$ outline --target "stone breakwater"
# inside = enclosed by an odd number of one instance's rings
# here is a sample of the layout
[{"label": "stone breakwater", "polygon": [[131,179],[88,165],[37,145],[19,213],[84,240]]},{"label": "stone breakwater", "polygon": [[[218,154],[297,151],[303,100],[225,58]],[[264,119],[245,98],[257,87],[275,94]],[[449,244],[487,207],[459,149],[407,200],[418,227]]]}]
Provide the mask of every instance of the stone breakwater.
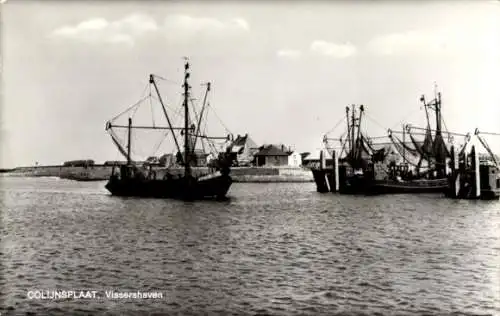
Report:
[{"label": "stone breakwater", "polygon": [[[57,177],[67,179],[82,181],[101,181],[109,179],[112,171],[112,166],[97,165],[85,167],[51,166],[23,167],[16,168],[8,172],[3,173],[4,176],[37,177]],[[236,167],[231,169],[231,176],[234,182],[312,182],[313,180],[312,173],[308,168],[294,167]],[[194,175],[198,175],[208,173],[210,169],[201,167],[202,168],[193,168]],[[153,168],[157,178],[164,177],[166,168]],[[170,173],[178,174],[182,173],[182,169],[170,169]]]}]

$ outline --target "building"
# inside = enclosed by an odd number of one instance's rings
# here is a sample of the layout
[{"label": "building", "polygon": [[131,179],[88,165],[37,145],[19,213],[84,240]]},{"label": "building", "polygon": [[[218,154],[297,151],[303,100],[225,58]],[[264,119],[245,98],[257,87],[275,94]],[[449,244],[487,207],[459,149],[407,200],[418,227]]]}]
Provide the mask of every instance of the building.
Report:
[{"label": "building", "polygon": [[302,158],[301,154],[295,151],[289,151],[288,154],[289,154],[288,159],[288,166],[295,167],[300,167],[302,164]]},{"label": "building", "polygon": [[254,156],[259,150],[259,149],[255,142],[249,137],[248,133],[243,136],[237,135],[237,138],[233,141],[229,147],[229,151],[236,166],[246,166],[250,165],[254,160]]},{"label": "building", "polygon": [[85,167],[92,166],[95,164],[94,160],[90,159],[86,159],[88,160],[77,160],[67,161],[63,163],[63,166],[70,167]]},{"label": "building", "polygon": [[275,145],[265,145],[260,147],[258,152],[254,154],[256,166],[287,166],[289,162],[288,158],[289,156],[289,151],[283,146],[279,147]]},{"label": "building", "polygon": [[104,164],[104,166],[118,166],[125,165],[128,163],[125,161],[105,161]]}]

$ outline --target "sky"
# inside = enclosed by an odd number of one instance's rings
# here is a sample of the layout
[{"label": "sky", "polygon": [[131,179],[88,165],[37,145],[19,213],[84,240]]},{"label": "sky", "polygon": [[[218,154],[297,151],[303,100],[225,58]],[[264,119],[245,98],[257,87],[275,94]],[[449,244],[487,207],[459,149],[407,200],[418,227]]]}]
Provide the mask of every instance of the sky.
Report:
[{"label": "sky", "polygon": [[[7,0],[1,4],[1,42],[2,70],[0,126],[0,168],[40,164],[57,164],[74,159],[114,160],[120,157],[104,127],[107,121],[141,98],[150,72],[169,79],[158,83],[168,104],[179,106],[184,55],[191,61],[193,96],[199,99],[203,92],[202,82],[211,81],[210,104],[229,131],[235,135],[248,133],[256,143],[283,143],[300,151],[312,151],[320,147],[323,135],[345,116],[345,106],[362,103],[366,110],[365,130],[372,136],[386,135],[386,128],[398,129],[404,121],[424,127],[426,118],[418,98],[423,94],[431,100],[436,87],[442,94],[444,120],[449,131],[473,132],[476,127],[483,131],[500,133],[500,2],[496,1],[345,1],[182,1],[49,1]],[[483,136],[494,150],[500,152],[500,137]],[[340,127],[329,136],[335,137],[343,132]],[[215,132],[228,133],[223,128]]]}]

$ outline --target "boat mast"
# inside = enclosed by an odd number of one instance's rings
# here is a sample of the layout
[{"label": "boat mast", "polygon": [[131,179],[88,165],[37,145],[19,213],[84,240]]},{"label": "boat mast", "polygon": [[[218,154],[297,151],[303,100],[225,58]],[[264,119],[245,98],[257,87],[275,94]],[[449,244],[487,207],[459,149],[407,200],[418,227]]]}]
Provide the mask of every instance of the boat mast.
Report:
[{"label": "boat mast", "polygon": [[407,166],[406,165],[406,156],[405,139],[405,126],[406,128],[405,124],[402,125],[403,133],[403,165]]},{"label": "boat mast", "polygon": [[[436,131],[435,142],[439,142],[443,143],[441,127],[442,122],[441,121],[441,93],[437,93],[437,96],[435,93],[435,99],[434,106],[435,104],[436,122]],[[437,173],[439,177],[444,176],[446,172],[446,166],[445,168],[446,159],[442,157],[441,153],[436,152],[436,146],[432,146],[434,147],[434,153],[436,156],[436,165]],[[438,149],[442,147],[437,147]]]},{"label": "boat mast", "polygon": [[356,105],[352,104],[352,108],[351,119],[352,120],[351,125],[351,140],[352,146],[351,155],[353,154],[356,149],[355,138],[355,106]]},{"label": "boat mast", "polygon": [[346,118],[348,131],[347,132],[347,140],[349,147],[348,145],[349,150],[349,154],[352,150],[351,141],[351,128],[349,118],[349,108],[350,107],[346,106]]},{"label": "boat mast", "polygon": [[185,110],[184,125],[184,159],[185,173],[185,177],[189,177],[191,175],[191,171],[189,158],[189,132],[188,134],[189,126],[189,109],[188,105],[189,95],[189,88],[188,79],[190,74],[188,73],[189,68],[189,64],[186,60],[185,67],[185,73],[183,86],[184,88],[184,106]]},{"label": "boat mast", "polygon": [[132,118],[129,117],[128,122],[128,138],[127,155],[127,165],[130,165],[131,163],[131,140],[132,122]]},{"label": "boat mast", "polygon": [[436,136],[439,135],[441,136],[441,95],[440,91],[437,95],[435,102],[436,120]]},{"label": "boat mast", "polygon": [[[364,106],[362,105],[359,106],[360,110],[358,122],[358,126],[357,137],[356,142],[359,142],[360,146],[362,141],[361,138],[361,125],[362,115],[364,111]],[[361,147],[359,148],[357,148],[357,155],[358,157],[358,152],[361,152]]]}]

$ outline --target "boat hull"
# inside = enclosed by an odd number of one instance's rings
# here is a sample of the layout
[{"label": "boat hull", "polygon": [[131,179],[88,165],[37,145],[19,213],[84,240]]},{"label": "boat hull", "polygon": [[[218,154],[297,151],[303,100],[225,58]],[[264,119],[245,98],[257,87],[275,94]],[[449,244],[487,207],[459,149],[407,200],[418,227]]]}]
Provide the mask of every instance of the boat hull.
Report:
[{"label": "boat hull", "polygon": [[[431,193],[445,193],[449,188],[448,179],[418,180],[403,181],[389,180],[375,180],[364,178],[361,176],[346,176],[341,173],[339,179],[339,193],[344,194],[361,194],[368,195],[391,194],[408,194]],[[333,170],[312,170],[317,191],[321,193],[330,192],[335,192],[335,183]]]},{"label": "boat hull", "polygon": [[189,200],[214,199],[224,199],[232,183],[231,176],[222,174],[214,176],[200,179],[192,178],[162,179],[157,180],[153,179],[141,179],[129,178],[121,179],[117,177],[111,177],[106,185],[106,189],[113,195],[118,196],[143,197],[156,198],[167,198]]},{"label": "boat hull", "polygon": [[431,180],[405,181],[401,182],[397,181],[375,181],[371,187],[370,190],[377,194],[405,194],[412,193],[410,194],[427,193],[445,193],[449,187],[447,179],[439,179],[435,180]]}]

